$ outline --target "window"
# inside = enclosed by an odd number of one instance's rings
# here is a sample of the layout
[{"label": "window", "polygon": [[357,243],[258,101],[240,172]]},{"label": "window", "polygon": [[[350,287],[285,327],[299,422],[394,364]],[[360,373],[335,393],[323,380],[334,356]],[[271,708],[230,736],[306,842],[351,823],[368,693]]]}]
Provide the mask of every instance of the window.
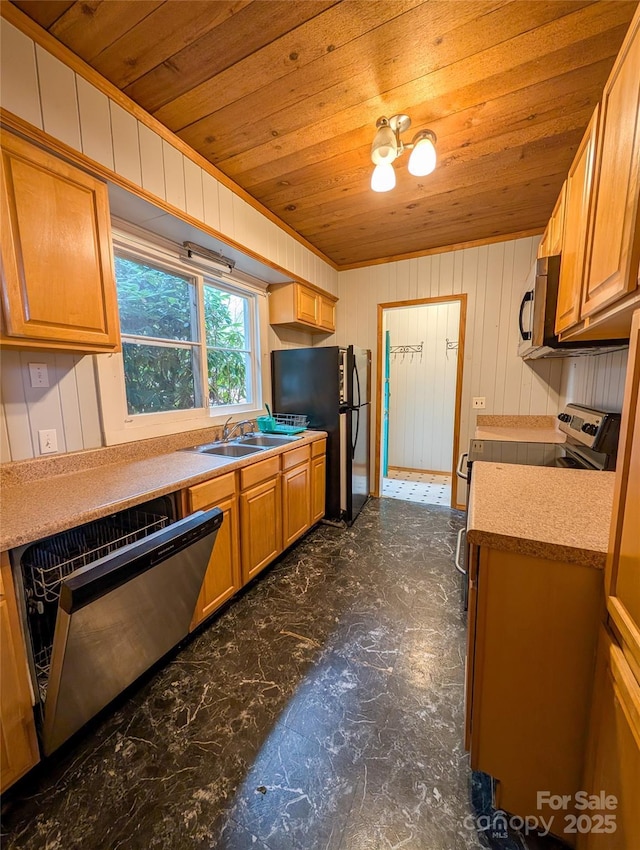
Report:
[{"label": "window", "polygon": [[213,418],[260,409],[261,388],[259,323],[266,320],[266,299],[261,291],[243,282],[228,282],[224,277],[180,258],[176,248],[173,252],[122,234],[115,234],[115,271],[122,340],[122,355],[117,355],[108,363],[98,358],[98,370],[106,444],[211,425]]}]

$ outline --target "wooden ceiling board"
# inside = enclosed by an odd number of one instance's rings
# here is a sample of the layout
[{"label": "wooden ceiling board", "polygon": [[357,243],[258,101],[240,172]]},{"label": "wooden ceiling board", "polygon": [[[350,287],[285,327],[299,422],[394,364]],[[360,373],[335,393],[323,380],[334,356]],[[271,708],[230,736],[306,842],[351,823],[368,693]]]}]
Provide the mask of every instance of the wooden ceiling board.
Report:
[{"label": "wooden ceiling board", "polygon": [[[473,63],[463,62],[451,68],[439,69],[428,76],[428,99],[412,82],[393,91],[396,102],[405,103],[413,116],[412,127],[429,126],[433,117],[459,111],[471,105],[481,103],[540,82],[553,80],[575,69],[586,69],[592,64],[608,58],[610,68],[627,27],[624,23],[578,42],[558,49],[551,48],[543,62],[535,52],[533,57],[514,55],[505,49],[502,63],[495,55]],[[295,156],[298,150],[302,150],[306,139],[312,144],[331,141],[337,127],[367,127],[369,145],[375,131],[375,121],[381,112],[381,105],[377,97],[340,112],[333,121],[317,122],[288,135],[274,139],[247,152],[224,160],[224,172],[241,183],[245,172],[262,167],[276,168],[279,157]],[[421,125],[418,114],[425,114],[429,116]]]},{"label": "wooden ceiling board", "polygon": [[43,28],[48,29],[71,7],[76,5],[75,0],[13,0],[15,5],[39,23]]},{"label": "wooden ceiling board", "polygon": [[258,88],[267,90],[273,103],[268,86],[293,73],[296,87],[299,71],[334,52],[365,33],[377,24],[382,25],[425,0],[396,0],[381,7],[370,0],[349,0],[348,6],[337,4],[298,28],[239,62],[218,77],[212,78],[152,113],[154,117],[175,131],[191,125],[210,114],[209,104],[215,104],[217,110],[233,104],[242,97],[253,95]]},{"label": "wooden ceiling board", "polygon": [[139,23],[164,4],[164,0],[136,0],[135,4],[127,0],[112,0],[105,2],[98,0],[90,0],[90,2],[74,3],[50,28],[50,33],[89,63]]},{"label": "wooden ceiling board", "polygon": [[[266,207],[336,263],[346,266],[543,228],[638,3],[624,0],[329,0],[222,0],[213,3],[206,0],[77,0],[73,2],[14,0],[15,4]],[[427,126],[437,132],[438,166],[431,176],[416,179],[407,173],[407,153],[396,163],[397,188],[379,195],[370,191],[370,149],[377,117],[407,111],[413,122],[403,141]]]},{"label": "wooden ceiling board", "polygon": [[[255,56],[261,59],[250,67],[244,67],[241,76],[250,87],[277,66],[285,73],[297,60],[299,35],[307,23],[313,21],[324,11],[336,5],[340,0],[307,0],[303,2],[287,3],[286,14],[273,15],[278,4],[272,0],[268,3],[264,2],[253,2],[245,9],[240,10],[234,17],[174,55],[125,88],[125,93],[152,114],[162,114],[161,121],[170,127],[172,114],[179,117],[184,110],[183,122],[188,123],[206,113],[208,103],[219,103],[228,88],[238,81],[237,66],[244,60]],[[188,117],[188,109],[196,110],[195,117]]]},{"label": "wooden ceiling board", "polygon": [[[498,145],[498,150],[535,141],[555,126],[563,125],[580,133],[585,114],[591,114],[601,94],[602,64],[610,68],[610,60],[563,76],[562,85],[533,86],[492,101],[479,104],[429,123],[429,127],[437,134],[441,163],[447,160],[447,151],[453,151],[450,161],[463,161],[486,154],[486,144]],[[325,162],[321,159],[324,143],[307,150],[317,152],[318,159],[314,163],[308,160],[296,171],[288,172],[283,168],[261,183],[253,182],[244,175],[242,183],[269,207],[301,201],[313,205],[315,193],[339,182],[348,181],[353,167],[353,151],[358,150],[359,143],[368,144],[370,129],[363,138],[363,132],[340,136],[336,145],[332,147],[332,172],[328,175]],[[408,160],[406,152],[398,161],[398,180]],[[542,98],[540,88],[555,96]],[[258,178],[265,169],[256,169],[252,173]]]}]

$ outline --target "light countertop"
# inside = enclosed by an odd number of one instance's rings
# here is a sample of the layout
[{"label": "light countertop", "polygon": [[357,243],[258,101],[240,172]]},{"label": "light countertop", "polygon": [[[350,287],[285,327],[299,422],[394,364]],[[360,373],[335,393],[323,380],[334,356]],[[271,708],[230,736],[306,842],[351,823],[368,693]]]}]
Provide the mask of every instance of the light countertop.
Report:
[{"label": "light countertop", "polygon": [[0,530],[0,551],[34,541],[165,494],[174,492],[294,448],[325,438],[325,431],[306,431],[299,440],[240,458],[230,458],[185,451],[174,451],[169,453],[101,465],[57,475],[5,485],[2,490],[2,520]]},{"label": "light countertop", "polygon": [[531,556],[601,568],[605,565],[612,511],[615,473],[561,468],[475,462],[473,466],[468,513],[467,540],[472,543]]},{"label": "light countertop", "polygon": [[566,443],[566,435],[557,428],[557,417],[546,415],[535,416],[523,415],[485,415],[479,414],[477,418],[474,439],[505,441],[557,443]]}]

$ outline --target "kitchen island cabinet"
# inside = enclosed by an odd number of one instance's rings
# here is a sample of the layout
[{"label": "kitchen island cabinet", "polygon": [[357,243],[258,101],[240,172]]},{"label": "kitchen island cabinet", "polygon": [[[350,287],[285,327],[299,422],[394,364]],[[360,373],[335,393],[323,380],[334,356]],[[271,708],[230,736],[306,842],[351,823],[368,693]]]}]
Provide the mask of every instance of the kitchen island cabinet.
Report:
[{"label": "kitchen island cabinet", "polygon": [[7,553],[0,555],[0,668],[2,672],[2,685],[0,689],[0,792],[4,791],[32,768],[39,760],[39,755],[25,654],[10,566]]},{"label": "kitchen island cabinet", "polygon": [[232,472],[215,478],[211,481],[189,488],[186,492],[186,513],[218,507],[223,512],[223,521],[217,535],[198,600],[191,625],[192,630],[217,610],[220,606],[234,595],[241,588],[239,529],[239,514],[238,497],[236,489],[236,474]]},{"label": "kitchen island cabinet", "polygon": [[112,352],[120,349],[120,334],[113,263],[110,219],[107,186],[101,181],[17,136],[2,131],[2,166],[0,239],[3,267],[1,344],[6,347],[41,348],[91,352]]}]

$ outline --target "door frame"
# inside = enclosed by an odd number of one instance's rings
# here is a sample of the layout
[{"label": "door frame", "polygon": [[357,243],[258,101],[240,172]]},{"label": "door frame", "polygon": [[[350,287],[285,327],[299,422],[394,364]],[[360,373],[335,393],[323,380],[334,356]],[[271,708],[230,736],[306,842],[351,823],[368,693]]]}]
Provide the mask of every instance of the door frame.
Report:
[{"label": "door frame", "polygon": [[381,462],[381,446],[383,375],[383,335],[384,311],[388,309],[423,306],[458,301],[460,306],[459,315],[458,352],[456,375],[456,383],[452,463],[451,468],[452,483],[451,490],[451,508],[464,510],[465,506],[456,499],[455,473],[459,450],[462,390],[463,380],[467,298],[467,294],[453,294],[450,295],[382,303],[377,304],[377,363],[376,386],[376,415],[374,481],[373,495],[380,498]]}]

